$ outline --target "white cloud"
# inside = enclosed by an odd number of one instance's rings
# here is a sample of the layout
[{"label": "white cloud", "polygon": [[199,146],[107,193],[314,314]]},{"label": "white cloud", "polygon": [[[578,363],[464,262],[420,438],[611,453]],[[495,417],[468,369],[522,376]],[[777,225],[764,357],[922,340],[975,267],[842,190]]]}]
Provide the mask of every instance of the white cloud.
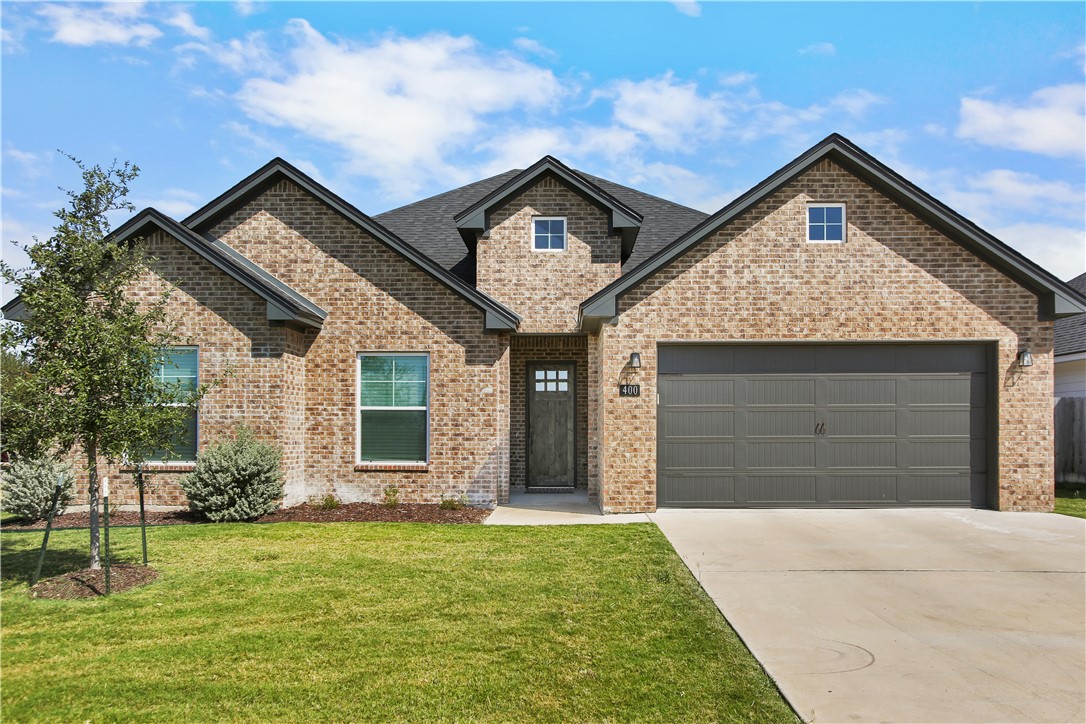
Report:
[{"label": "white cloud", "polygon": [[235,38],[219,43],[203,42],[192,42],[179,45],[175,49],[183,66],[193,66],[195,62],[194,54],[202,54],[226,68],[238,74],[257,74],[272,75],[280,72],[280,65],[276,54],[268,47],[264,34],[255,30],[242,38]]},{"label": "white cloud", "polygon": [[725,75],[720,79],[720,83],[725,86],[735,86],[748,84],[753,82],[757,77],[755,74],[747,72],[738,72]]},{"label": "white cloud", "polygon": [[900,155],[901,147],[909,138],[908,132],[902,129],[894,128],[890,128],[877,131],[851,134],[851,139],[868,151],[881,158],[888,159],[895,159]]},{"label": "white cloud", "polygon": [[830,56],[836,55],[837,49],[833,43],[824,41],[811,44],[799,49],[797,52],[802,55],[807,55]]},{"label": "white cloud", "polygon": [[264,3],[251,0],[237,0],[233,5],[235,12],[242,17],[248,17],[264,9]]},{"label": "white cloud", "polygon": [[531,38],[523,37],[518,37],[513,40],[514,47],[526,53],[537,55],[545,58],[552,59],[557,57],[557,53],[544,45],[539,41]]},{"label": "white cloud", "polygon": [[58,4],[43,4],[36,11],[46,22],[52,32],[51,41],[74,46],[87,46],[106,44],[146,46],[163,35],[160,29],[144,20],[144,3],[114,2],[113,3],[68,5]]},{"label": "white cloud", "polygon": [[210,29],[197,24],[190,13],[182,10],[178,10],[170,18],[165,21],[167,25],[177,28],[187,35],[206,41],[210,39],[211,33]]},{"label": "white cloud", "polygon": [[427,180],[440,179],[446,183],[467,178],[463,169],[445,161],[450,151],[474,143],[484,132],[488,115],[520,109],[548,110],[564,92],[551,71],[506,54],[485,54],[472,38],[434,34],[415,39],[391,34],[371,44],[328,39],[303,20],[292,20],[288,27],[296,47],[290,53],[288,70],[283,78],[257,77],[246,80],[236,98],[250,117],[273,126],[288,127],[346,150],[345,166],[352,172],[376,178],[391,196],[410,196]]},{"label": "white cloud", "polygon": [[696,83],[676,81],[672,72],[659,77],[637,82],[626,80],[618,81],[600,95],[613,99],[613,119],[619,124],[639,133],[655,146],[663,150],[692,149],[695,145],[718,138],[729,123],[726,99],[716,94],[700,94]]},{"label": "white cloud", "polygon": [[1081,84],[1068,84],[1043,88],[1031,95],[1028,101],[1020,105],[1012,101],[1002,102],[966,97],[961,100],[959,125],[956,131],[957,137],[1000,148],[1030,152],[1053,157],[1082,157],[1086,152],[1086,88]]},{"label": "white cloud", "polygon": [[52,159],[51,155],[31,152],[21,150],[9,144],[2,154],[16,163],[25,177],[29,179],[35,179],[44,176],[48,171],[48,167],[51,163]]},{"label": "white cloud", "polygon": [[1046,269],[1060,279],[1069,279],[1086,271],[1086,233],[1081,226],[1077,228],[1043,223],[1022,222],[990,229],[993,234],[1039,265]]},{"label": "white cloud", "polygon": [[672,0],[672,4],[676,9],[679,12],[690,17],[700,17],[701,15],[702,9],[699,3],[691,0]]},{"label": "white cloud", "polygon": [[924,132],[938,138],[944,138],[947,133],[946,127],[940,124],[934,123],[926,123],[923,127]]},{"label": "white cloud", "polygon": [[1010,218],[1026,213],[1066,219],[1086,224],[1084,201],[1086,195],[1083,186],[1075,186],[1064,181],[1046,181],[1033,174],[1004,169],[997,169],[963,178],[954,173],[944,174],[935,180],[939,187],[939,198],[983,226],[994,226],[1007,223]]},{"label": "white cloud", "polygon": [[187,216],[200,207],[202,201],[206,200],[200,194],[183,189],[172,188],[164,191],[158,196],[147,199],[134,199],[133,203],[138,208],[152,207],[174,219],[179,220]]}]

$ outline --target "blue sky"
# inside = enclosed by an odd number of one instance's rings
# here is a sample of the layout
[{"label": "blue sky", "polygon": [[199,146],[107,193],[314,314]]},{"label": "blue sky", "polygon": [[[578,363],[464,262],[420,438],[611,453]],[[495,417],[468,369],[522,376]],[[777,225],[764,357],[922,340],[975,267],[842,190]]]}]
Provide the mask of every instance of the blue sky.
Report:
[{"label": "blue sky", "polygon": [[841,132],[925,189],[1065,280],[1086,270],[1086,104],[1084,3],[473,3],[6,3],[2,3],[2,235],[5,258],[18,266],[24,257],[6,242],[48,235],[65,189],[78,185],[78,174],[57,148],[93,163],[130,159],[142,168],[131,200],[181,219],[277,154],[292,162],[371,215],[509,168],[521,168],[549,153],[582,170],[708,211],[718,209],[830,132]]}]

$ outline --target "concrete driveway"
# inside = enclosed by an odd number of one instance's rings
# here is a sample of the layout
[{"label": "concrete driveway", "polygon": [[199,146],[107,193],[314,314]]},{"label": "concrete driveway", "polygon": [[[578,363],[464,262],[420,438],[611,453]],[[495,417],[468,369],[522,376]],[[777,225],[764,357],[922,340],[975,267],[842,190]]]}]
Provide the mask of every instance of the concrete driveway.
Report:
[{"label": "concrete driveway", "polygon": [[651,516],[803,719],[820,722],[1084,722],[1086,714],[1086,521],[1065,516],[958,509],[906,510],[659,511]]}]

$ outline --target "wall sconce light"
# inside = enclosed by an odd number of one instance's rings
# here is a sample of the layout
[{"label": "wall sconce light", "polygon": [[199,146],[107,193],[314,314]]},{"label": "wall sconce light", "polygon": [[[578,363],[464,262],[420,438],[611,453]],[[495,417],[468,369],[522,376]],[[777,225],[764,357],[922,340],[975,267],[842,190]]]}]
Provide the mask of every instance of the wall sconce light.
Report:
[{"label": "wall sconce light", "polygon": [[1021,367],[1029,367],[1033,366],[1033,357],[1029,349],[1024,349],[1019,351],[1017,358],[1018,365]]},{"label": "wall sconce light", "polygon": [[639,369],[641,366],[641,358],[639,353],[633,352],[630,356],[628,364],[630,368]]}]

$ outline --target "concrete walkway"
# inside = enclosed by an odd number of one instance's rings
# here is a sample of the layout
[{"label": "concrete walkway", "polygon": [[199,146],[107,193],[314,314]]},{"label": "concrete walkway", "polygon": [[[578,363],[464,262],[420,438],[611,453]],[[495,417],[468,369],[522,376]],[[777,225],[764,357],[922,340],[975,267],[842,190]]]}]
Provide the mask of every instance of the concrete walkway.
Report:
[{"label": "concrete walkway", "polygon": [[1084,722],[1086,711],[1086,521],[1059,515],[950,509],[890,510],[661,511],[651,515],[695,576],[806,722]]},{"label": "concrete walkway", "polygon": [[642,523],[650,522],[647,514],[631,514],[603,515],[597,504],[590,502],[586,490],[578,490],[573,493],[550,494],[520,493],[511,493],[509,505],[499,505],[484,523],[488,525],[548,525]]}]

